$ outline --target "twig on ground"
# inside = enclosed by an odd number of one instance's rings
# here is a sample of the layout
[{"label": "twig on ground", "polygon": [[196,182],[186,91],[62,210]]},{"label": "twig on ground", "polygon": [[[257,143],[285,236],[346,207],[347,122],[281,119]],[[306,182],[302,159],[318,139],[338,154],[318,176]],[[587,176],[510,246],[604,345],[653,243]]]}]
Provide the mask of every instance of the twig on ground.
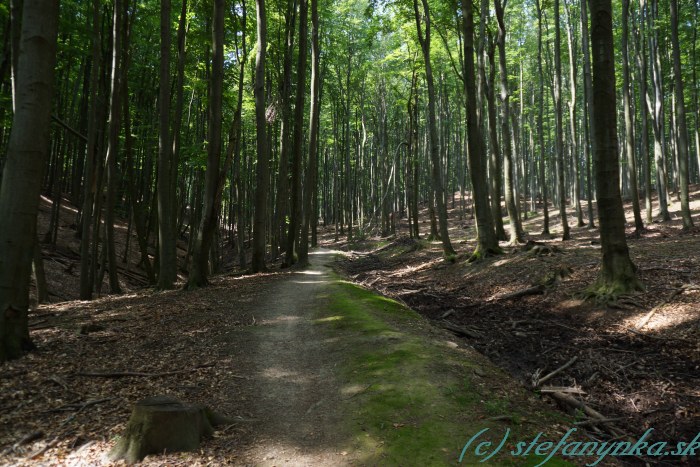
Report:
[{"label": "twig on ground", "polygon": [[574,356],[573,358],[563,365],[541,378],[538,379],[534,387],[537,387],[571,366],[578,360],[578,356]]}]

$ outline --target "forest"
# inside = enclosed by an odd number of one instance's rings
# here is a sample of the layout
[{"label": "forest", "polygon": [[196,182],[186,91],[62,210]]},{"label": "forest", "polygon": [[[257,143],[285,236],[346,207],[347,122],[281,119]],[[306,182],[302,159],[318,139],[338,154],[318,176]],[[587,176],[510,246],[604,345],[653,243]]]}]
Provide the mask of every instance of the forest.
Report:
[{"label": "forest", "polygon": [[[507,428],[513,445],[540,431],[556,441],[574,427],[576,441],[631,443],[649,434],[651,441],[688,444],[693,449],[606,457],[600,465],[697,465],[700,446],[700,132],[699,1],[680,0],[173,0],[9,0],[0,8],[0,465],[94,465],[113,462],[183,465],[479,465],[479,452],[466,453],[469,439],[488,428],[496,446]],[[591,457],[559,454],[570,465],[585,465]],[[517,461],[504,450],[492,460],[496,466]]]}]

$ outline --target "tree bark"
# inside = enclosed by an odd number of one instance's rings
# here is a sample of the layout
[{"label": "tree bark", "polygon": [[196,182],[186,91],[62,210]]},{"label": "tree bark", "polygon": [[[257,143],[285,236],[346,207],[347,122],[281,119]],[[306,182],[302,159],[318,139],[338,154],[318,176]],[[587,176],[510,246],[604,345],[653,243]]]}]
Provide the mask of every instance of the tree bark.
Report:
[{"label": "tree bark", "polygon": [[303,136],[303,120],[305,104],[306,73],[308,40],[307,36],[308,24],[308,0],[300,0],[299,47],[299,53],[297,65],[297,92],[295,100],[292,157],[292,182],[291,193],[290,222],[287,234],[287,245],[284,265],[291,266],[297,261],[296,243],[299,232],[301,212],[301,199],[302,193],[301,178],[303,154],[302,150]]},{"label": "tree bark", "polygon": [[475,85],[474,45],[474,23],[472,2],[468,1],[462,1],[464,64],[464,78],[466,105],[466,112],[468,139],[468,153],[476,217],[477,237],[477,246],[470,259],[473,261],[500,252],[488,203],[488,189],[486,183],[486,170],[484,152],[484,144],[477,118],[477,99]]},{"label": "tree bark", "polygon": [[543,46],[542,42],[543,30],[543,7],[540,0],[536,0],[537,4],[538,28],[538,69],[540,78],[539,95],[539,110],[537,118],[539,154],[539,181],[543,206],[543,228],[542,235],[546,236],[550,236],[549,225],[549,212],[548,207],[547,184],[545,178],[545,157],[543,120],[545,95],[544,92],[544,82],[543,59],[542,52]]},{"label": "tree bark", "polygon": [[591,43],[593,62],[594,125],[595,151],[595,168],[598,193],[598,206],[602,255],[602,264],[599,278],[596,287],[598,293],[615,297],[622,294],[641,287],[636,277],[636,269],[630,258],[625,233],[625,221],[620,191],[616,111],[616,94],[611,0],[590,0],[591,12]]},{"label": "tree bark", "polygon": [[622,90],[623,103],[625,122],[625,145],[628,164],[629,183],[633,206],[633,213],[635,221],[635,231],[638,236],[644,229],[640,209],[638,189],[634,134],[634,120],[632,110],[632,102],[630,94],[630,78],[629,63],[628,34],[629,0],[622,0],[622,37],[621,41],[622,63],[622,73],[623,77]]},{"label": "tree bark", "polygon": [[83,194],[83,202],[81,212],[80,275],[80,300],[88,300],[92,299],[93,285],[91,270],[90,252],[91,230],[95,193],[95,160],[97,140],[97,117],[98,74],[100,67],[100,35],[99,31],[100,17],[99,0],[93,0],[92,31],[92,48],[89,93],[89,107],[85,170]]},{"label": "tree bark", "polygon": [[684,93],[681,64],[679,38],[678,37],[678,0],[670,0],[671,16],[671,36],[676,99],[676,126],[679,176],[681,213],[683,224],[683,229],[687,230],[693,227],[693,223],[689,205],[689,193],[688,146],[688,134],[684,98]]},{"label": "tree bark", "polygon": [[505,199],[509,217],[510,227],[510,244],[516,244],[524,241],[524,235],[516,203],[516,197],[514,185],[514,168],[511,142],[510,109],[506,61],[506,51],[505,46],[506,32],[504,16],[506,1],[494,0],[495,9],[498,23],[498,37],[497,41],[499,53],[500,94],[502,115],[501,120],[504,155],[504,165]]},{"label": "tree bark", "polygon": [[219,174],[221,147],[223,76],[224,20],[225,9],[224,0],[213,0],[212,52],[212,63],[211,82],[209,102],[209,141],[207,159],[207,167],[205,177],[205,189],[204,208],[194,247],[192,266],[188,279],[187,287],[191,289],[207,285],[209,270],[209,254],[215,230],[218,226],[216,215],[218,210],[215,205]]},{"label": "tree bark", "polygon": [[0,218],[4,224],[0,231],[0,362],[19,357],[26,350],[31,350],[34,346],[30,339],[28,327],[29,291],[32,259],[36,240],[36,224],[41,186],[49,152],[49,136],[51,105],[56,57],[56,44],[58,21],[58,2],[51,0],[25,0],[22,16],[22,29],[20,39],[21,54],[18,58],[16,98],[17,104],[7,149],[7,155],[0,192]]},{"label": "tree bark", "polygon": [[173,186],[171,179],[173,172],[173,148],[170,133],[170,59],[171,35],[171,0],[160,0],[160,57],[159,112],[159,141],[157,198],[158,202],[158,221],[159,273],[157,285],[159,289],[171,289],[177,277],[176,235],[174,218],[175,212]]},{"label": "tree bark", "polygon": [[559,210],[561,219],[562,229],[562,240],[570,240],[570,229],[567,221],[566,204],[566,195],[564,175],[564,161],[562,111],[561,92],[561,56],[560,7],[559,0],[554,0],[554,21],[555,25],[554,60],[554,94],[555,116],[555,136],[556,158],[557,186]]},{"label": "tree bark", "polygon": [[[439,231],[442,243],[444,256],[450,257],[456,254],[450,242],[447,221],[447,214],[442,177],[442,169],[439,140],[436,123],[435,96],[434,82],[430,57],[431,23],[429,6],[427,0],[422,0],[423,10],[423,16],[419,13],[418,0],[414,0],[414,10],[419,40],[423,53],[426,71],[426,78],[428,90],[428,128],[430,140],[430,150],[432,179],[439,225]],[[421,18],[425,25],[425,32],[421,26]]]},{"label": "tree bark", "polygon": [[299,259],[299,266],[308,266],[309,230],[312,217],[317,216],[314,206],[313,199],[316,185],[318,141],[320,118],[319,88],[320,84],[319,69],[320,52],[319,45],[319,27],[318,0],[311,0],[311,51],[312,55],[311,80],[311,101],[309,131],[309,153],[304,193],[303,220],[300,238]]},{"label": "tree bark", "polygon": [[266,33],[267,24],[264,0],[256,0],[257,20],[257,51],[255,69],[254,95],[255,99],[256,131],[257,164],[256,177],[255,209],[253,221],[253,247],[251,268],[253,272],[260,272],[265,270],[267,204],[269,187],[269,156],[267,140],[265,108],[265,61],[266,55],[265,50],[267,46]]},{"label": "tree bark", "polygon": [[120,115],[121,102],[120,98],[122,74],[122,62],[123,48],[122,44],[123,6],[123,0],[114,0],[112,43],[112,62],[110,88],[110,101],[108,142],[105,163],[107,170],[107,186],[105,220],[106,244],[102,247],[107,249],[107,259],[108,263],[110,291],[116,294],[122,293],[118,277],[118,267],[116,253],[114,220],[114,213],[116,205],[116,192],[118,181],[117,160],[119,141]]}]

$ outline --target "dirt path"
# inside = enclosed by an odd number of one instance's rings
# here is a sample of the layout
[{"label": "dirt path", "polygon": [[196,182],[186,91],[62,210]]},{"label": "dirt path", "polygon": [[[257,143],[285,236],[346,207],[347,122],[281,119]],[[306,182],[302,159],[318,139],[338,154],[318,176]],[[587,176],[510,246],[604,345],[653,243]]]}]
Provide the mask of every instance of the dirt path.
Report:
[{"label": "dirt path", "polygon": [[333,344],[312,321],[315,310],[324,306],[323,299],[332,280],[329,266],[335,257],[331,250],[317,250],[311,256],[312,268],[294,273],[269,284],[262,292],[265,299],[256,304],[255,318],[257,325],[232,329],[227,336],[232,344],[232,358],[245,366],[250,379],[235,382],[234,397],[238,394],[249,394],[251,403],[246,410],[256,422],[251,422],[251,429],[243,439],[241,463],[256,465],[345,465],[350,461],[341,446],[346,429],[338,407],[341,384],[337,378]]}]

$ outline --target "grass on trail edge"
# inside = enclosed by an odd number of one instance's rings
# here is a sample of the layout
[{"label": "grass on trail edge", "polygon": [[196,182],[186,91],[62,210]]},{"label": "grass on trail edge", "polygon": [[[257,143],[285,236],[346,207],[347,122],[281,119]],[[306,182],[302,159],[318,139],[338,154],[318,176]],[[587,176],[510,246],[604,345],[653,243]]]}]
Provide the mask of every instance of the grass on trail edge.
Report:
[{"label": "grass on trail edge", "polygon": [[[336,281],[326,297],[327,305],[316,311],[315,322],[344,349],[339,362],[339,376],[344,386],[344,409],[351,434],[350,444],[347,448],[361,465],[457,465],[463,448],[469,439],[484,428],[490,428],[467,451],[460,465],[538,465],[544,457],[512,457],[510,452],[518,441],[531,441],[539,431],[544,431],[543,440],[558,442],[559,434],[572,424],[560,412],[539,410],[530,414],[520,401],[529,397],[521,387],[511,387],[506,396],[492,392],[492,381],[502,382],[505,376],[494,368],[479,365],[469,358],[469,352],[448,345],[441,334],[430,335],[429,326],[417,313],[392,300],[378,295],[347,282]],[[511,429],[508,440],[499,453],[485,462],[473,453],[478,442],[491,441],[490,452],[500,443],[507,428]],[[546,465],[574,465],[553,457]],[[511,418],[508,422],[487,419],[505,415]]]}]

